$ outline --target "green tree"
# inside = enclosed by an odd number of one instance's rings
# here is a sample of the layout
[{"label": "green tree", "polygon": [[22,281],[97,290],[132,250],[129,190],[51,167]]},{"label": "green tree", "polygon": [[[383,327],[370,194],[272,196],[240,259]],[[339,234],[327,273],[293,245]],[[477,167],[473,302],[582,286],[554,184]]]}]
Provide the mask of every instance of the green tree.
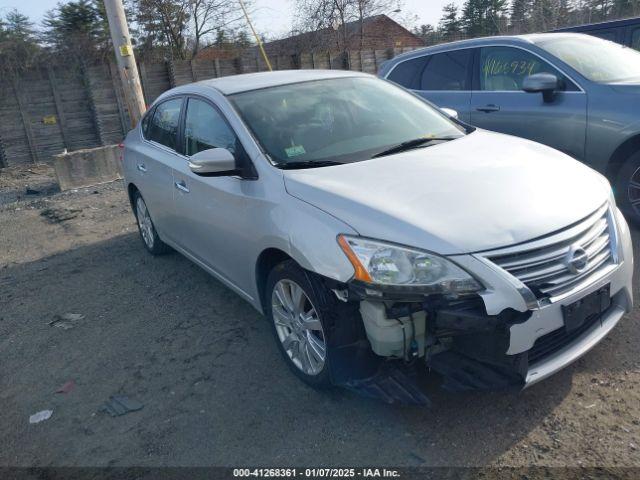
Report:
[{"label": "green tree", "polygon": [[133,0],[134,9],[136,13],[135,18],[138,28],[137,44],[142,57],[160,56],[164,58],[174,58],[183,59],[187,58],[189,10],[190,4],[189,0]]},{"label": "green tree", "polygon": [[461,34],[461,24],[458,7],[455,3],[449,3],[443,7],[442,14],[438,26],[438,30],[445,40],[448,40],[456,38]]},{"label": "green tree", "polygon": [[558,4],[557,0],[533,0],[531,7],[530,31],[537,32],[544,32],[556,28],[557,24]]},{"label": "green tree", "polygon": [[98,0],[76,0],[64,4],[59,3],[56,8],[47,12],[43,21],[43,30],[42,39],[49,48],[55,52],[70,55],[82,64],[90,63],[98,59],[104,59],[110,52],[110,37],[108,27],[103,8]]},{"label": "green tree", "polygon": [[0,69],[13,72],[18,73],[31,66],[37,58],[41,49],[37,41],[36,33],[32,22],[24,15],[14,9],[8,12],[3,19],[0,16]]},{"label": "green tree", "polygon": [[421,38],[425,43],[425,45],[431,45],[435,43],[438,37],[438,33],[431,24],[423,24],[413,28],[412,31],[413,34]]},{"label": "green tree", "polygon": [[507,0],[466,0],[463,6],[461,22],[464,30],[467,35],[474,37],[501,34],[506,28],[506,21],[508,17],[508,9]]},{"label": "green tree", "polygon": [[510,11],[510,20],[511,30],[515,33],[526,33],[528,30],[528,24],[531,12],[531,0],[513,0]]},{"label": "green tree", "polygon": [[253,42],[248,32],[244,29],[239,29],[235,34],[235,45],[240,48],[247,48],[253,45]]},{"label": "green tree", "polygon": [[558,0],[556,19],[556,28],[564,27],[570,25],[573,13],[574,8],[572,0]]}]

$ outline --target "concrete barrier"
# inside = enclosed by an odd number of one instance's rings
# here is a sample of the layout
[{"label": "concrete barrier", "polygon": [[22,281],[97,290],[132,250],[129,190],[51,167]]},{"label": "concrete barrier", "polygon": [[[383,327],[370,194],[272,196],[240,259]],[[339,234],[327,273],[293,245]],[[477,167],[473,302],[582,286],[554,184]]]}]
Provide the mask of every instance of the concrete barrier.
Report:
[{"label": "concrete barrier", "polygon": [[96,148],[79,150],[54,156],[54,167],[61,191],[75,188],[91,186],[112,181],[123,178],[120,157],[120,148],[116,145]]}]

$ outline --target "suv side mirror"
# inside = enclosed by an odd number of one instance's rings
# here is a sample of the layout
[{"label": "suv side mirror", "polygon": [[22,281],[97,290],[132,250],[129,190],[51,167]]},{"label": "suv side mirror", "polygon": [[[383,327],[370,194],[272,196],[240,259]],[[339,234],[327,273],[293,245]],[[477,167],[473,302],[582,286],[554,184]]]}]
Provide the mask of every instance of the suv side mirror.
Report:
[{"label": "suv side mirror", "polygon": [[456,110],[449,108],[443,107],[439,109],[443,112],[443,113],[449,117],[454,119],[458,119],[458,113]]},{"label": "suv side mirror", "polygon": [[531,93],[542,93],[544,102],[550,102],[553,100],[555,92],[560,88],[561,84],[560,80],[555,75],[548,73],[538,73],[524,77],[522,89],[526,92]]},{"label": "suv side mirror", "polygon": [[203,176],[227,176],[238,175],[239,171],[236,167],[236,162],[232,153],[228,150],[224,148],[214,148],[201,151],[189,158],[189,168],[194,173]]}]

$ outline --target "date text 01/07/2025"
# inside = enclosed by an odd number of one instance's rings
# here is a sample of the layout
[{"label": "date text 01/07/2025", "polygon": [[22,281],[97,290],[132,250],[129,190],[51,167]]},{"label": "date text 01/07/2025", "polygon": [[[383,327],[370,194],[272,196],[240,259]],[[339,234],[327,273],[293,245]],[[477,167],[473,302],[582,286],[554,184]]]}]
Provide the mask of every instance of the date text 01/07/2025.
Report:
[{"label": "date text 01/07/2025", "polygon": [[383,468],[361,468],[357,469],[351,468],[307,468],[303,469],[289,468],[237,468],[233,470],[233,477],[239,478],[246,477],[285,478],[359,478],[397,478],[401,476],[398,470]]}]

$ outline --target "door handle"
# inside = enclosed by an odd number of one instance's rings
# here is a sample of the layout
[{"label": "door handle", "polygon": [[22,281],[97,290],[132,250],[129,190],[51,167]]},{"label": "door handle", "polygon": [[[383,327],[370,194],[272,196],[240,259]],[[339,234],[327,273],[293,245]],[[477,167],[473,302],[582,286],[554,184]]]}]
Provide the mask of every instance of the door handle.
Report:
[{"label": "door handle", "polygon": [[141,172],[146,172],[147,170],[146,166],[143,164],[137,164],[137,169]]},{"label": "door handle", "polygon": [[189,193],[190,191],[185,182],[183,181],[179,181],[181,182],[174,182],[175,187],[181,191],[185,193]]},{"label": "door handle", "polygon": [[494,104],[489,104],[481,107],[477,107],[476,110],[479,111],[487,113],[499,111],[500,107]]}]

